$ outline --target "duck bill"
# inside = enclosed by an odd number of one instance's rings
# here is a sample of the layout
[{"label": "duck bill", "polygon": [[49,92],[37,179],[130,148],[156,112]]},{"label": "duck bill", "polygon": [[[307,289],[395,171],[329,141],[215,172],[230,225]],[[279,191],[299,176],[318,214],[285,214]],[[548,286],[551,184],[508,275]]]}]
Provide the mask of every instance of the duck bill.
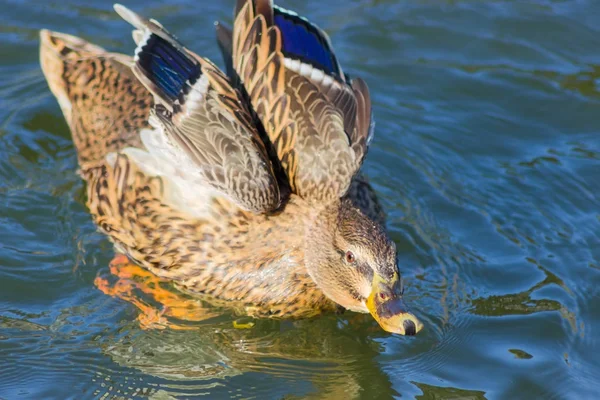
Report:
[{"label": "duck bill", "polygon": [[398,274],[394,274],[394,276],[391,280],[387,280],[375,274],[373,280],[372,289],[371,293],[366,302],[367,307],[374,318],[385,331],[405,335],[414,335],[422,329],[423,325],[414,315],[409,312],[404,304],[402,297],[401,283]]}]

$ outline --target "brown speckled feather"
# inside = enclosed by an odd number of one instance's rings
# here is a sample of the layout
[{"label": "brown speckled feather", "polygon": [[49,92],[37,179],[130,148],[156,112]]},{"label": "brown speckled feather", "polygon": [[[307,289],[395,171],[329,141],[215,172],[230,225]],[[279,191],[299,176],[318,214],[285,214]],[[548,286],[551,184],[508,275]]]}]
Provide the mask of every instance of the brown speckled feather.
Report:
[{"label": "brown speckled feather", "polygon": [[[356,80],[350,85],[346,83],[342,72],[334,78],[297,60],[284,57],[281,30],[274,24],[273,7],[269,0],[238,1],[231,46],[221,44],[224,49],[231,47],[233,66],[239,75],[257,113],[261,119],[282,163],[294,192],[304,198],[324,202],[335,201],[345,194],[366,153],[371,124],[371,107],[368,89],[362,80]],[[327,36],[321,31],[314,27],[321,40],[329,42]],[[223,41],[228,35],[220,35]]]},{"label": "brown speckled feather", "polygon": [[385,225],[386,215],[378,200],[376,195],[367,178],[362,173],[358,173],[353,179],[347,194],[346,195],[354,204],[357,207],[367,216],[374,221],[382,225]]},{"label": "brown speckled feather", "polygon": [[126,147],[141,147],[139,130],[148,127],[148,119],[153,101],[151,95],[135,77],[130,69],[131,57],[108,52],[77,37],[42,30],[40,34],[41,44],[40,54],[42,67],[52,91],[57,98],[72,132],[73,139],[77,149],[80,168],[86,169],[104,161],[104,157],[110,152],[118,151]]},{"label": "brown speckled feather", "polygon": [[197,176],[234,201],[243,209],[257,213],[269,212],[280,205],[279,190],[265,147],[253,122],[251,114],[240,93],[232,87],[227,77],[209,61],[189,51],[158,23],[147,19],[122,6],[115,6],[118,13],[140,31],[145,41],[138,43],[133,68],[134,73],[153,95],[159,104],[154,108],[150,121],[159,131],[164,132],[193,163],[192,169],[183,172],[192,176]]},{"label": "brown speckled feather", "polygon": [[[194,218],[164,202],[165,183],[159,178],[145,175],[126,155],[118,155],[113,163],[106,162],[106,153],[122,151],[126,147],[140,147],[139,130],[149,127],[145,120],[127,131],[122,129],[123,123],[133,116],[132,124],[140,113],[149,114],[152,97],[133,76],[130,69],[107,60],[105,51],[71,36],[44,31],[41,35],[41,59],[45,75],[71,125],[82,168],[82,175],[87,182],[88,207],[99,229],[111,238],[117,249],[159,276],[170,279],[185,290],[226,301],[250,316],[303,317],[337,309],[336,305],[324,295],[307,273],[303,261],[303,226],[297,222],[305,219],[305,207],[297,196],[286,207],[286,211],[275,218],[246,212],[224,198],[215,199],[210,215],[203,219]],[[97,71],[97,82],[89,79],[74,82],[81,85],[68,91],[71,75],[63,73],[65,65],[82,65],[83,61],[88,65],[103,65],[105,69]],[[85,110],[110,117],[110,121],[99,133],[94,130],[93,116]],[[127,97],[132,90],[140,92],[146,101],[127,108]],[[86,93],[88,103],[80,103],[69,93]],[[119,86],[119,92],[114,92],[113,82],[126,80],[133,86]],[[90,91],[85,85],[91,82]],[[79,133],[85,140],[77,139]]]},{"label": "brown speckled feather", "polygon": [[[154,103],[152,94],[134,76],[130,68],[133,63],[129,57],[113,54],[72,36],[41,31],[41,60],[44,73],[72,130],[83,175],[87,182],[88,207],[98,227],[111,238],[118,250],[157,275],[168,279],[192,293],[225,301],[251,315],[283,317],[305,317],[324,311],[337,310],[338,306],[326,296],[311,276],[306,265],[306,224],[321,208],[297,195],[293,195],[277,214],[258,214],[241,209],[235,202],[223,197],[213,197],[204,216],[192,215],[168,202],[169,180],[148,174],[126,154],[128,148],[144,149],[139,132],[151,128],[147,121]],[[293,127],[292,106],[304,115],[300,121],[310,115],[314,126],[329,124],[319,119],[320,112],[335,114],[335,107],[309,85],[306,79],[289,74],[285,84],[294,84],[295,96],[284,92],[279,103],[264,103],[262,107],[272,113],[272,123],[282,127],[282,134],[288,138],[308,138],[283,132]],[[359,175],[354,178],[346,196],[367,216],[377,222],[383,221],[383,213],[369,184]],[[207,62],[197,58],[211,77],[212,94],[206,98],[218,104],[212,109],[234,109],[232,105],[222,107],[231,101],[232,89],[223,82],[224,76]],[[172,123],[179,129],[187,125],[186,118],[196,119],[196,113],[205,114],[211,111],[200,107],[192,110],[187,117],[172,115]],[[243,115],[235,114],[229,134],[240,134],[239,128],[250,129]],[[263,92],[271,96],[281,91],[282,81],[261,83]],[[337,209],[325,213],[331,225],[337,219]],[[270,77],[277,73],[270,67],[266,67]],[[288,162],[297,163],[300,158],[294,155]],[[136,33],[135,37],[141,42],[144,34]],[[308,110],[319,105],[326,110]],[[277,143],[290,147],[286,140]],[[335,124],[343,120],[338,114]],[[269,125],[270,133],[278,130]],[[304,109],[297,103],[301,97]],[[348,138],[344,142],[348,154]]]},{"label": "brown speckled feather", "polygon": [[161,202],[163,188],[160,179],[145,176],[123,155],[119,155],[114,165],[90,170],[85,176],[88,182],[88,205],[99,227],[110,236],[120,250],[159,276],[170,279],[183,288],[193,293],[207,295],[245,308],[246,313],[258,316],[280,316],[301,317],[337,308],[316,286],[303,266],[302,226],[296,222],[303,217],[303,204],[288,204],[286,211],[274,219],[242,211],[227,201],[217,200],[212,207],[212,215],[204,219],[193,219]]}]

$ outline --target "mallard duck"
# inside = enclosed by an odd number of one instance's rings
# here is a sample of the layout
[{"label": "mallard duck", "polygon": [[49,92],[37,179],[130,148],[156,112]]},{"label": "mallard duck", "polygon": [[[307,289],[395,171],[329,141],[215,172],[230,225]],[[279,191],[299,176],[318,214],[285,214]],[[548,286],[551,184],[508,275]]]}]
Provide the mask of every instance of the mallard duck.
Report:
[{"label": "mallard duck", "polygon": [[217,39],[225,57],[226,73],[185,47],[157,21],[147,19],[118,4],[115,11],[135,28],[132,36],[137,46],[134,57],[109,52],[72,35],[41,30],[41,66],[72,133],[82,177],[87,183],[87,205],[99,230],[111,238],[117,252],[188,293],[229,305],[252,317],[302,318],[345,309],[363,313],[370,312],[385,331],[413,335],[423,326],[402,304],[402,279],[396,263],[396,248],[384,229],[384,214],[370,185],[359,172],[373,134],[370,94],[365,82],[358,78],[350,79],[338,62],[326,33],[298,14],[273,5],[270,0],[237,1],[233,29],[217,24]]}]

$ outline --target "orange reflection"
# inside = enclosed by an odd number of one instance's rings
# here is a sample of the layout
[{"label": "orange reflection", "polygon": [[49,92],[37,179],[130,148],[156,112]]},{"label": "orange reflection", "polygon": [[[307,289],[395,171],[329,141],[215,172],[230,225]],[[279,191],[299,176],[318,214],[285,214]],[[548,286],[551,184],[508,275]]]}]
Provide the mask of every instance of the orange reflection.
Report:
[{"label": "orange reflection", "polygon": [[160,278],[144,268],[133,263],[124,254],[116,255],[109,265],[110,271],[117,279],[114,283],[110,283],[108,279],[97,277],[94,282],[97,288],[107,295],[122,299],[136,306],[141,312],[137,318],[142,329],[163,329],[167,328],[181,330],[197,329],[198,326],[170,321],[170,317],[183,322],[196,322],[203,321],[218,315],[204,306],[201,301],[189,297],[169,287],[168,281]]}]

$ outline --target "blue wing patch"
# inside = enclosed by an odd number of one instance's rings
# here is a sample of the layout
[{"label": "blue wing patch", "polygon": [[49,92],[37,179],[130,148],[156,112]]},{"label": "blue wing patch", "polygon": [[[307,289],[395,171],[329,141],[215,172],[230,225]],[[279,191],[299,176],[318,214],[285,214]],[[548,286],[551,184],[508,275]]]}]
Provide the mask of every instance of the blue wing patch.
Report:
[{"label": "blue wing patch", "polygon": [[137,63],[144,73],[144,74],[156,87],[160,92],[161,97],[174,101],[177,99],[183,100],[181,96],[187,94],[190,90],[188,84],[193,85],[201,75],[201,71],[200,64],[186,54],[179,50],[170,42],[155,34],[151,34],[145,43],[141,46],[141,50],[137,54]]},{"label": "blue wing patch", "polygon": [[275,24],[280,30],[282,38],[282,48],[284,55],[289,58],[296,59],[322,70],[328,74],[338,78],[342,75],[336,58],[328,41],[321,30],[304,18],[284,9],[274,6],[274,20]]}]

